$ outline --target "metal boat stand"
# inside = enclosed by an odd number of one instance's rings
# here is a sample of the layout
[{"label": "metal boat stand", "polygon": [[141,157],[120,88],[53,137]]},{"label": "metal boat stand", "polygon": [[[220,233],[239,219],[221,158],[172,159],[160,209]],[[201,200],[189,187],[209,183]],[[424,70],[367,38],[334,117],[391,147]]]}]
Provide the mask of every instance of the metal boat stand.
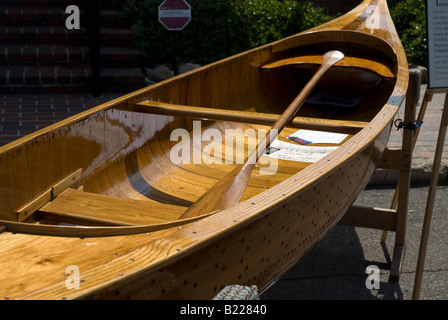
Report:
[{"label": "metal boat stand", "polygon": [[[404,116],[404,120],[399,122],[399,126],[403,131],[402,145],[401,148],[386,148],[380,161],[379,169],[393,170],[399,172],[398,181],[390,208],[367,207],[355,205],[351,206],[345,215],[340,221],[339,224],[383,230],[381,242],[385,242],[388,231],[395,231],[395,237],[394,249],[390,269],[389,280],[398,281],[400,274],[406,246],[406,230],[408,207],[408,202],[411,178],[412,155],[419,131],[426,109],[428,99],[424,99],[418,115],[417,120],[415,120],[417,106],[421,83],[421,71],[415,69],[411,69],[409,75],[409,84],[406,97]],[[429,98],[429,94],[424,96]]]}]

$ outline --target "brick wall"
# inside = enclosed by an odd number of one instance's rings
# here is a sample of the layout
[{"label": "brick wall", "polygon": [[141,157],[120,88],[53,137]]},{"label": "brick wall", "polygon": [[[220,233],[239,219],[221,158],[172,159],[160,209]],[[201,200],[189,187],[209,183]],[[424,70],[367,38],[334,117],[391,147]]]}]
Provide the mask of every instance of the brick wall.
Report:
[{"label": "brick wall", "polygon": [[[82,11],[82,1],[76,0],[2,0],[0,4],[0,93],[21,93],[72,92],[89,91],[91,79],[91,68],[86,29],[84,21],[85,15],[81,11],[81,30],[68,30],[65,26],[65,21],[68,16],[65,11],[68,4],[77,4]],[[109,91],[119,90],[126,92],[145,86],[145,78],[143,73],[140,69],[140,55],[132,46],[133,32],[120,26],[117,22],[121,1],[115,0],[101,0],[100,21],[100,34],[103,89]]]}]

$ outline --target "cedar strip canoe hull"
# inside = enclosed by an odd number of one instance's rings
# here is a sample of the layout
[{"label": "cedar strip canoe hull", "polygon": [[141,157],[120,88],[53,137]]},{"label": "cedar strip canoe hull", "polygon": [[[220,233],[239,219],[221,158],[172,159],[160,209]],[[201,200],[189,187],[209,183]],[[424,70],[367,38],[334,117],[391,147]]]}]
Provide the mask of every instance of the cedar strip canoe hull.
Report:
[{"label": "cedar strip canoe hull", "polygon": [[[257,285],[261,291],[288,270],[339,221],[370,179],[386,147],[393,119],[405,95],[408,79],[406,58],[388,12],[386,0],[374,0],[365,2],[344,16],[311,30],[212,64],[153,86],[131,93],[13,142],[0,148],[0,224],[7,228],[0,236],[1,297],[9,299],[211,299],[226,285],[238,284]],[[192,222],[152,229],[144,225],[130,225],[126,219],[121,227],[101,224],[117,217],[135,219],[109,207],[110,215],[97,217],[98,226],[79,227],[44,224],[45,219],[65,218],[50,203],[42,207],[40,202],[59,201],[68,196],[61,188],[61,196],[55,196],[55,190],[66,184],[67,176],[82,168],[81,179],[75,183],[99,203],[96,194],[110,197],[111,203],[133,205],[127,199],[135,199],[157,211],[168,211],[174,217],[180,214],[204,192],[232,169],[232,165],[204,164],[176,165],[168,158],[175,142],[170,141],[170,133],[177,129],[194,129],[193,119],[142,112],[137,105],[143,101],[159,101],[172,104],[280,114],[310,77],[316,66],[311,64],[296,67],[287,65],[271,70],[262,70],[264,65],[296,55],[314,56],[332,48],[340,49],[363,60],[371,55],[377,65],[385,66],[377,72],[365,72],[364,66],[336,66],[321,86],[326,89],[347,92],[366,95],[354,111],[341,111],[334,107],[320,108],[305,104],[298,116],[367,122],[363,129],[351,136],[328,156],[312,164],[279,162],[279,170],[268,179],[256,170],[239,205]],[[216,121],[201,121],[204,129],[261,129],[267,126]],[[80,268],[80,289],[69,289],[67,266]],[[378,76],[385,70],[392,70],[394,78]],[[83,211],[69,217],[82,220]],[[200,150],[202,146],[192,141],[190,145]],[[29,213],[33,206],[39,207],[37,213]],[[40,217],[40,224],[30,223]],[[285,135],[298,129],[287,129]]]}]

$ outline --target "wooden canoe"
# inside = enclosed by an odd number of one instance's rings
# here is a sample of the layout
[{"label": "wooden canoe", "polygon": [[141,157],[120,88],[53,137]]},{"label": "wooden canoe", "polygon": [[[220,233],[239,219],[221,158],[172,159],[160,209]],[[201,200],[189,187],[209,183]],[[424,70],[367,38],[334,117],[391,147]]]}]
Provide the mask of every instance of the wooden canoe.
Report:
[{"label": "wooden canoe", "polygon": [[[384,0],[367,0],[347,14],[313,29],[231,57],[121,97],[0,147],[0,298],[9,299],[211,299],[226,285],[256,285],[260,292],[290,268],[339,221],[368,182],[385,150],[394,117],[404,97],[408,82],[407,61]],[[253,172],[240,203],[231,208],[186,219],[178,219],[200,196],[232,170],[234,163],[244,158],[244,152],[278,117],[305,85],[322,62],[322,55],[329,50],[341,50],[346,56],[332,68],[278,139],[284,143],[295,144],[285,138],[300,129],[348,134],[328,154],[317,160],[263,157]],[[213,146],[213,158],[203,157],[211,142],[210,133],[224,136],[229,132],[234,133],[229,142],[224,139]],[[328,148],[327,144],[301,146],[304,153],[315,152],[317,147]],[[277,159],[275,170],[267,165]]]}]

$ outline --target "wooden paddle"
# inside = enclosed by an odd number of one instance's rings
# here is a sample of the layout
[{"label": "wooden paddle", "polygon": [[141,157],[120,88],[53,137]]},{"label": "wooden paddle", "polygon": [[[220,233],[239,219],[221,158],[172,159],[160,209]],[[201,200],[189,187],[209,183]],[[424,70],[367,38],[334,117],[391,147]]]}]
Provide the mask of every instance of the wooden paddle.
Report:
[{"label": "wooden paddle", "polygon": [[248,157],[244,164],[239,164],[225,177],[211,188],[203,195],[188,209],[183,213],[179,219],[183,219],[198,216],[212,211],[221,210],[231,207],[239,203],[250,178],[253,168],[258,160],[265,152],[265,151],[276,138],[281,131],[294,116],[315,87],[318,82],[328,69],[336,63],[344,58],[343,52],[335,51],[329,51],[323,57],[323,63],[319,69],[281,116],[270,129],[263,140],[261,140],[257,147]]}]

